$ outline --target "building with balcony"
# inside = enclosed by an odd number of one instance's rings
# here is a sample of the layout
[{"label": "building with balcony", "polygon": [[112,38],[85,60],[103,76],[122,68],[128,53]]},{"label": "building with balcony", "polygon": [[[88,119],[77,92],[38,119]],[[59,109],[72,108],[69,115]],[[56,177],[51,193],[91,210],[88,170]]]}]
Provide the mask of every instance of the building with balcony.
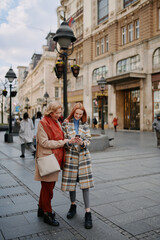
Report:
[{"label": "building with balcony", "polygon": [[[56,100],[61,102],[61,97],[62,85],[61,80],[58,80],[53,69],[55,65],[56,59],[57,54],[55,50],[55,44],[53,40],[54,33],[49,33],[46,38],[47,44],[43,46],[43,53],[41,54],[34,53],[32,57],[32,61],[28,67],[24,66],[18,66],[18,96],[21,114],[21,115],[26,111],[28,111],[30,116],[31,117],[35,115],[37,111],[44,112],[46,105],[46,99],[48,102],[52,100]],[[49,96],[47,100],[44,96],[47,91]]]},{"label": "building with balcony", "polygon": [[85,105],[90,119],[96,117],[99,123],[101,123],[101,113],[102,95],[98,88],[97,82],[102,76],[106,78],[107,82],[107,88],[104,93],[105,101],[104,110],[105,126],[111,128],[113,127],[112,121],[114,116],[117,116],[119,120],[119,129],[152,130],[152,122],[157,113],[160,113],[160,0],[84,0],[61,0],[61,7],[57,9],[58,18],[59,20],[63,7],[67,19],[74,32],[77,39],[72,57],[76,59],[81,68],[79,76],[76,80],[71,74],[68,74],[68,94],[69,108],[76,102],[81,101]]}]

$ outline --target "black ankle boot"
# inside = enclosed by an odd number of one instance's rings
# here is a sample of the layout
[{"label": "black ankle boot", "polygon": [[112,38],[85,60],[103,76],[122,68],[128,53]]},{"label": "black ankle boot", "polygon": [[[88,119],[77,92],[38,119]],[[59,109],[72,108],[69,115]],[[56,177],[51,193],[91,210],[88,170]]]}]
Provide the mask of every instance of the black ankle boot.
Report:
[{"label": "black ankle boot", "polygon": [[91,212],[86,212],[85,215],[85,228],[88,229],[92,228],[92,219]]},{"label": "black ankle boot", "polygon": [[73,218],[73,217],[76,213],[76,207],[78,207],[74,204],[75,205],[71,204],[70,208],[67,214],[67,218],[69,219]]},{"label": "black ankle boot", "polygon": [[53,217],[52,213],[47,212],[45,213],[44,214],[44,222],[50,225],[55,226],[59,226],[59,222]]},{"label": "black ankle boot", "polygon": [[[43,217],[44,216],[44,212],[43,209],[38,207],[37,216],[39,217]],[[55,218],[55,212],[52,212],[52,218]]]},{"label": "black ankle boot", "polygon": [[44,215],[44,211],[42,210],[43,209],[38,207],[37,216],[39,217],[43,217]]}]

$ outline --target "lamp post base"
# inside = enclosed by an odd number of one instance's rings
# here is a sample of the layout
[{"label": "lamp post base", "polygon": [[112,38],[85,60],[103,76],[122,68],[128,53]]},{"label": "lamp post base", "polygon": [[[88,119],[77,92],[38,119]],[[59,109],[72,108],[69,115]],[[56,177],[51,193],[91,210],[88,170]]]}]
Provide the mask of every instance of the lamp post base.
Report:
[{"label": "lamp post base", "polygon": [[13,137],[12,133],[5,133],[4,138],[4,142],[11,143],[13,143]]},{"label": "lamp post base", "polygon": [[101,134],[105,134],[105,130],[103,129],[101,129]]}]

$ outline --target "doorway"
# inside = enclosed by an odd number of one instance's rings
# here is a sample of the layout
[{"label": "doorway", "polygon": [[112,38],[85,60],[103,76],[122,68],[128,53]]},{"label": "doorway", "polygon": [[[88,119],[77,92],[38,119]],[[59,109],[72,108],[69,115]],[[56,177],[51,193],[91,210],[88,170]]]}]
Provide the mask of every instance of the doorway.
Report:
[{"label": "doorway", "polygon": [[125,90],[124,95],[124,129],[139,130],[140,130],[140,91],[139,89],[136,89],[132,90]]}]

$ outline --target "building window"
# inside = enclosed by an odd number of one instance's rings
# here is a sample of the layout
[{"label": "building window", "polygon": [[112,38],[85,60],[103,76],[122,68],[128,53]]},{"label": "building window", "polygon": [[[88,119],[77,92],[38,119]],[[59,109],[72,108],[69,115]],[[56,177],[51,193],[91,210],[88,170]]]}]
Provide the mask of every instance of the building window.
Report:
[{"label": "building window", "polygon": [[157,85],[157,89],[153,91],[154,93],[154,100],[153,98],[154,102],[154,119],[157,115],[158,114],[160,113],[160,82],[155,85]]},{"label": "building window", "polygon": [[138,0],[124,0],[124,8],[128,7],[130,5],[136,1]]},{"label": "building window", "polygon": [[110,51],[109,50],[109,43],[108,34],[106,37],[106,52]]},{"label": "building window", "polygon": [[160,31],[160,7],[158,10],[158,28]]},{"label": "building window", "polygon": [[82,64],[83,62],[83,53],[81,49],[80,53],[80,57],[79,60],[80,58],[79,64]]},{"label": "building window", "polygon": [[76,54],[77,65],[78,64],[82,64],[83,62],[83,51],[81,50],[82,51],[78,51]]},{"label": "building window", "polygon": [[135,39],[139,39],[139,20],[138,18],[135,22]]},{"label": "building window", "polygon": [[132,42],[133,40],[133,24],[131,22],[128,26],[128,38],[129,42]]},{"label": "building window", "polygon": [[76,78],[76,82],[75,87],[76,90],[83,89],[83,76],[80,76]]},{"label": "building window", "polygon": [[104,52],[104,38],[102,38],[101,41],[101,54],[105,53]]},{"label": "building window", "polygon": [[130,71],[133,71],[139,69],[140,57],[140,55],[137,55],[130,58]]},{"label": "building window", "polygon": [[98,0],[98,24],[102,23],[103,22],[108,19],[108,0]]},{"label": "building window", "polygon": [[96,56],[99,56],[100,52],[99,45],[99,39],[96,43]]},{"label": "building window", "polygon": [[107,74],[108,70],[106,66],[102,66],[102,67],[97,68],[93,70],[92,80],[94,84],[95,82],[97,85],[97,80],[100,80],[101,76],[102,77],[106,78],[107,76]]},{"label": "building window", "polygon": [[121,73],[127,72],[127,60],[125,59],[120,61],[119,61],[117,65],[117,72],[118,74]]},{"label": "building window", "polygon": [[156,50],[153,55],[153,68],[159,68],[160,66],[160,48],[156,49]]},{"label": "building window", "polygon": [[126,27],[123,27],[122,30],[122,45],[126,44]]},{"label": "building window", "polygon": [[59,98],[59,88],[57,87],[55,87],[55,98]]},{"label": "building window", "polygon": [[133,71],[139,69],[140,63],[140,55],[137,55],[126,59],[120,60],[117,64],[117,74],[125,73],[126,72]]}]

